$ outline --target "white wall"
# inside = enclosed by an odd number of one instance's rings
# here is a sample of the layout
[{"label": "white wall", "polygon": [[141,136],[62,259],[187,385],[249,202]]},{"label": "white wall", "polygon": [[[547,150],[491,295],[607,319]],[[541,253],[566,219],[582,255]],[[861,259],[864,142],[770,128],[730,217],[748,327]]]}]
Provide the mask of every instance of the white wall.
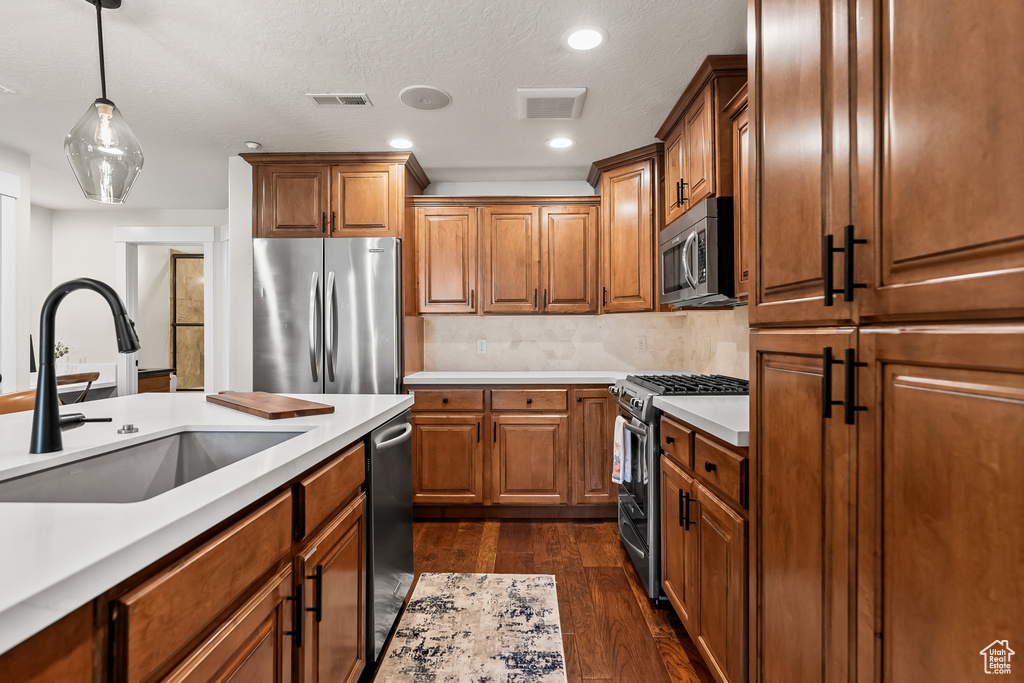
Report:
[{"label": "white wall", "polygon": [[[55,283],[78,277],[90,277],[117,286],[116,248],[112,232],[119,227],[163,227],[218,226],[226,224],[227,212],[223,210],[156,210],[103,209],[87,211],[54,211],[52,229],[52,278]],[[57,336],[70,346],[70,361],[74,363],[112,363],[118,360],[112,318],[105,302],[92,292],[74,292],[63,302],[57,316]],[[140,311],[150,304],[140,299]],[[140,336],[144,349],[148,342]],[[166,308],[166,293],[163,299]]]},{"label": "white wall", "polygon": [[480,181],[443,181],[431,183],[423,193],[430,195],[461,196],[526,196],[561,195],[568,196],[593,195],[596,191],[588,182],[582,181],[500,181],[496,182]]},{"label": "white wall", "polygon": [[29,318],[33,343],[38,354],[39,334],[39,318],[44,300],[55,285],[52,279],[52,228],[53,210],[35,205],[31,205],[31,226],[29,260],[30,270]]},{"label": "white wall", "polygon": [[228,375],[225,389],[236,391],[252,391],[252,263],[253,259],[252,238],[252,168],[242,157],[230,157],[228,161],[229,180],[228,191],[228,265],[229,303],[228,324],[225,336],[227,347]]},{"label": "white wall", "polygon": [[26,154],[0,146],[0,171],[16,177],[19,185],[18,198],[15,204],[13,225],[1,220],[3,232],[2,239],[3,246],[0,256],[3,260],[2,273],[3,290],[0,294],[1,310],[3,317],[3,380],[0,391],[9,392],[29,388],[29,350],[31,270],[30,266],[31,196],[30,157]]}]

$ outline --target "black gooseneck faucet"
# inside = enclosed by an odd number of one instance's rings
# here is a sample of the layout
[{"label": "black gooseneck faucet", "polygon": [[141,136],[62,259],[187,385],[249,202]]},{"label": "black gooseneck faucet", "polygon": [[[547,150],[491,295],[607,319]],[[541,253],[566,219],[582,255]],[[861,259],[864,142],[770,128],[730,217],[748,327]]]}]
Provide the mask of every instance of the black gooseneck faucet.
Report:
[{"label": "black gooseneck faucet", "polygon": [[80,278],[63,283],[54,289],[45,300],[40,317],[40,361],[32,426],[30,453],[35,454],[49,453],[62,450],[62,443],[55,363],[55,319],[58,306],[69,293],[81,289],[89,289],[102,295],[112,310],[119,353],[135,353],[140,347],[139,340],[123,303],[112,287],[100,281],[87,278]]}]

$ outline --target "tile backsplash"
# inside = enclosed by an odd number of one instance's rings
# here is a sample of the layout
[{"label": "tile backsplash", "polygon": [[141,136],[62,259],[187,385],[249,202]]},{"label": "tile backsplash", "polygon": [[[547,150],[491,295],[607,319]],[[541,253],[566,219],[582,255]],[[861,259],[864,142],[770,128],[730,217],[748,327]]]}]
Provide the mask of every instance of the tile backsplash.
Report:
[{"label": "tile backsplash", "polygon": [[[749,336],[747,306],[721,310],[611,314],[599,316],[429,316],[424,319],[424,371],[533,370],[660,370],[681,369],[705,373],[715,373],[749,378]],[[486,339],[486,354],[477,354],[478,339]],[[638,338],[646,348],[638,351]]]}]

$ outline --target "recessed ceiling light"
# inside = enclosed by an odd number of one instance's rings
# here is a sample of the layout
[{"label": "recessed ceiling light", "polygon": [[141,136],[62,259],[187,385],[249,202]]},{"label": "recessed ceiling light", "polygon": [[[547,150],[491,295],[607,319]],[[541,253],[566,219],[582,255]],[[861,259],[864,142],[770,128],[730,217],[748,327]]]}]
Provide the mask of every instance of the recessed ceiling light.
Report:
[{"label": "recessed ceiling light", "polygon": [[392,148],[399,149],[409,149],[413,147],[413,143],[411,140],[403,138],[395,138],[388,141],[388,143]]},{"label": "recessed ceiling light", "polygon": [[573,139],[566,137],[556,137],[548,140],[547,143],[549,147],[558,149],[567,148],[572,146],[576,143]]},{"label": "recessed ceiling light", "polygon": [[587,51],[595,48],[602,44],[607,38],[607,33],[602,29],[598,27],[582,27],[569,30],[564,36],[564,41],[569,48],[576,51]]},{"label": "recessed ceiling light", "polygon": [[262,145],[260,143],[253,141],[247,141],[243,144],[249,149],[254,150],[261,148]]}]

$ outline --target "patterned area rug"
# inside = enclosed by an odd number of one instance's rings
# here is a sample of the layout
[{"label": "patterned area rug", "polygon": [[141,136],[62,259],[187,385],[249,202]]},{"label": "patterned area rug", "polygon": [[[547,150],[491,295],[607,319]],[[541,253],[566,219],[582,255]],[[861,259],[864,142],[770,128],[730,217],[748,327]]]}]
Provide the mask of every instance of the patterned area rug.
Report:
[{"label": "patterned area rug", "polygon": [[455,683],[565,683],[566,677],[554,575],[542,575],[425,573],[421,576],[375,678],[374,682]]}]

